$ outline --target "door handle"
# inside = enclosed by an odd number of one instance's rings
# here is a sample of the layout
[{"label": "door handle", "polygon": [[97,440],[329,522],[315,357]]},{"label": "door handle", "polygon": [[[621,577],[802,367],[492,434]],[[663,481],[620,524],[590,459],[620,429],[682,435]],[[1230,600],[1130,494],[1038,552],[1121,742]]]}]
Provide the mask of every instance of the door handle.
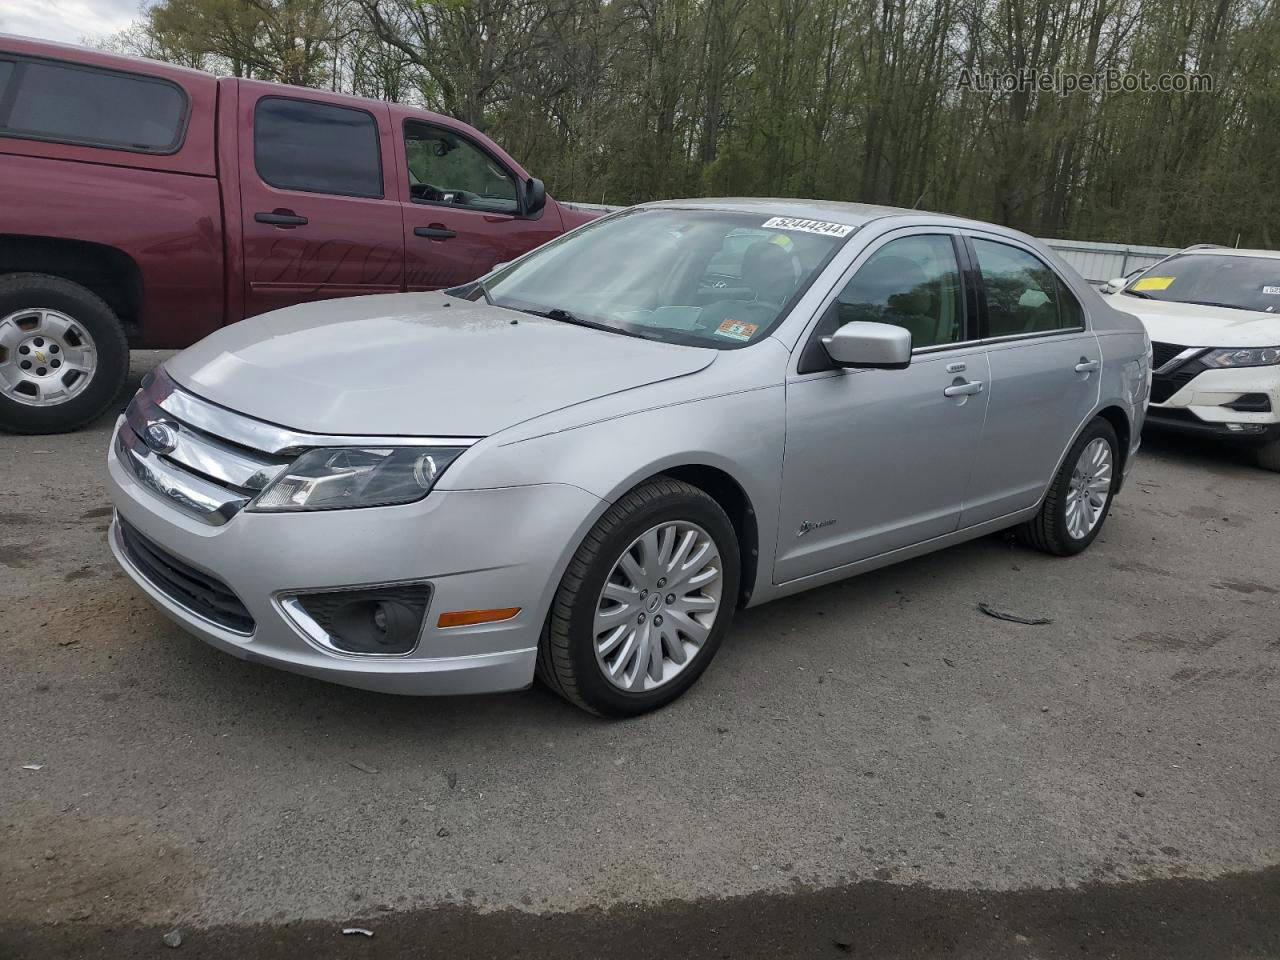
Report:
[{"label": "door handle", "polygon": [[981,381],[966,381],[954,384],[945,388],[943,392],[944,396],[951,398],[962,396],[967,396],[979,394],[984,388],[984,383]]},{"label": "door handle", "polygon": [[456,231],[446,228],[442,225],[433,225],[424,227],[415,227],[414,232],[415,236],[426,237],[436,239],[446,239],[456,237]]},{"label": "door handle", "polygon": [[1091,373],[1100,369],[1100,363],[1096,360],[1089,360],[1088,358],[1082,357],[1080,362],[1075,365],[1074,370],[1078,373]]},{"label": "door handle", "polygon": [[279,226],[300,226],[308,224],[308,218],[285,211],[283,212],[257,212],[254,216],[255,221],[260,223]]}]

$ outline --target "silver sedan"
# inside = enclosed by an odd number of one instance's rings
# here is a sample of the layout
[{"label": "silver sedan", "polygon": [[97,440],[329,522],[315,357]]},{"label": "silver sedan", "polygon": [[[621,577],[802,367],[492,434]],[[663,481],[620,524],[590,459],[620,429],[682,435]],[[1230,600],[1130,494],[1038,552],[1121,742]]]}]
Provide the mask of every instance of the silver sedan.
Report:
[{"label": "silver sedan", "polygon": [[1038,550],[1076,555],[1096,538],[1138,448],[1150,383],[1150,345],[1138,320],[1111,307],[1040,242],[1002,227],[939,215],[862,205],[782,200],[699,200],[645,204],[590,223],[460,289],[309,303],[231,325],[179,355],[145,383],[119,424],[107,459],[116,514],[109,536],[118,561],[155,603],[192,634],[233,655],[347,685],[413,695],[522,689],[537,677],[572,703],[602,715],[629,716],[664,705],[694,684],[728,632],[735,611],[1009,527]]}]

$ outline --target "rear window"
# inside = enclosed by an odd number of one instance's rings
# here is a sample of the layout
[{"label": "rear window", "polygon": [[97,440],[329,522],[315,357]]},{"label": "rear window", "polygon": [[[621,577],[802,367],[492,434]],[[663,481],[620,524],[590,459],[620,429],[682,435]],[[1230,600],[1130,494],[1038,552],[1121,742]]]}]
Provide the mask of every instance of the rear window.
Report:
[{"label": "rear window", "polygon": [[0,61],[0,135],[150,153],[172,153],[183,140],[187,110],[187,98],[183,90],[171,82],[151,77],[76,65],[34,60]]},{"label": "rear window", "polygon": [[317,102],[265,96],[258,103],[255,111],[254,134],[255,167],[262,181],[277,188],[347,196],[378,198],[384,196],[378,131],[374,117],[366,111]]}]

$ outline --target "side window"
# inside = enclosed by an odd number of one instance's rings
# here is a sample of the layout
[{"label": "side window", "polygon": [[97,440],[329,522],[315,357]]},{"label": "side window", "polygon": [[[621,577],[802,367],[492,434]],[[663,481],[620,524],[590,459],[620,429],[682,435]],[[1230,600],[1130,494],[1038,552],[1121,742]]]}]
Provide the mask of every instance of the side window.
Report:
[{"label": "side window", "polygon": [[[6,91],[0,103],[9,103],[6,115],[0,115],[0,135],[151,153],[171,153],[180,146],[185,130],[187,99],[183,90],[171,82],[153,77],[37,60],[0,62],[0,88]],[[11,81],[17,89],[6,89]]]},{"label": "side window", "polygon": [[963,337],[963,315],[959,271],[951,238],[946,235],[919,235],[892,240],[879,249],[858,270],[837,298],[839,325],[853,321],[872,321],[902,326],[911,332],[913,349],[961,341]]},{"label": "side window", "polygon": [[515,213],[519,210],[515,181],[507,170],[481,149],[450,130],[412,122],[405,126],[406,159],[411,197],[414,202],[456,205],[494,212]]},{"label": "side window", "polygon": [[1085,326],[1083,309],[1076,297],[1062,280],[1055,275],[1059,295],[1060,315],[1060,328],[1065,329],[1081,328]]},{"label": "side window", "polygon": [[358,197],[381,198],[383,194],[382,168],[377,123],[367,111],[311,101],[264,96],[256,105],[254,123],[254,155],[257,174],[269,185],[283,189]]},{"label": "side window", "polygon": [[985,289],[988,311],[987,337],[998,337],[1045,332],[1084,325],[1081,308],[1052,270],[1036,257],[1018,248],[997,242],[972,238]]}]

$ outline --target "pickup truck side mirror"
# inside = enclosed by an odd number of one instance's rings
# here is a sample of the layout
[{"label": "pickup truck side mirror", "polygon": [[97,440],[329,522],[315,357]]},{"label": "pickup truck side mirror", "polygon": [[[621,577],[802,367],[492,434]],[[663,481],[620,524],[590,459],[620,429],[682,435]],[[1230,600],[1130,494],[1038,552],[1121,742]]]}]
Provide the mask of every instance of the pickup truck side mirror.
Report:
[{"label": "pickup truck side mirror", "polygon": [[544,183],[538,178],[529,178],[524,185],[523,196],[523,213],[527,216],[533,216],[537,214],[544,208],[546,201],[546,192]]},{"label": "pickup truck side mirror", "polygon": [[911,358],[912,336],[910,331],[900,326],[875,322],[853,321],[840,326],[831,336],[822,338],[823,346],[833,362],[841,367],[862,368],[903,369],[909,366]]}]

